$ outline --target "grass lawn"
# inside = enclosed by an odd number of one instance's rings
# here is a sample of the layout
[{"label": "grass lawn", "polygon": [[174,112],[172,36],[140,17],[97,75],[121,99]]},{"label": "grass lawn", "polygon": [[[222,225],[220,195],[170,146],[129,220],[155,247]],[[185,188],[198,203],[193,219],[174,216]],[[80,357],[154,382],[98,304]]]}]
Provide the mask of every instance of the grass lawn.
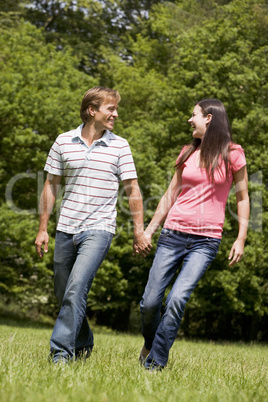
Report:
[{"label": "grass lawn", "polygon": [[143,342],[142,336],[137,336],[112,333],[95,329],[95,345],[92,355],[88,361],[56,366],[48,362],[49,341],[52,329],[26,324],[20,324],[10,320],[5,320],[0,327],[0,402],[15,401],[37,402],[41,401],[58,402],[72,401],[115,402],[139,402],[207,401],[268,401],[268,347],[264,345],[224,344],[205,342],[176,341],[171,351],[168,365],[165,371],[149,373],[138,365],[139,352]]}]

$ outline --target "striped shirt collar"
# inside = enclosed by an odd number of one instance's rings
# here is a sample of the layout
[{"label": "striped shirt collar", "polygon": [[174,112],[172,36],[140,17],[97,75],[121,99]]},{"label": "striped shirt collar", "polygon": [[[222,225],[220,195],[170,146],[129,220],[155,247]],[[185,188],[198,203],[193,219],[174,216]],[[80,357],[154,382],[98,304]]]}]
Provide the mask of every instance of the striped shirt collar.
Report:
[{"label": "striped shirt collar", "polygon": [[[103,143],[107,146],[109,145],[110,141],[110,136],[111,132],[109,130],[105,130],[105,131],[102,137],[94,142],[97,144],[98,143]],[[81,124],[77,129],[73,130],[72,139],[73,143],[74,142],[78,141],[76,140],[83,141],[81,136],[82,130],[84,124]]]}]

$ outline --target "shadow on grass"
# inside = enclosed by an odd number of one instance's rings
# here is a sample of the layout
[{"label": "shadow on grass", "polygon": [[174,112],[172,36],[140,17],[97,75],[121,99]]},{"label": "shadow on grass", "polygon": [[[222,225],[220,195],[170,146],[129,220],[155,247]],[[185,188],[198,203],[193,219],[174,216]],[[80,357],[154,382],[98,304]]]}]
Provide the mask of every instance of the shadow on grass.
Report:
[{"label": "shadow on grass", "polygon": [[[50,317],[44,316],[40,316],[34,319],[26,315],[20,315],[10,312],[4,312],[0,310],[0,326],[3,325],[12,327],[27,328],[38,329],[42,330],[47,329],[52,330],[54,326],[55,320]],[[89,324],[94,334],[105,334],[110,335],[120,334],[120,332],[105,326],[96,325],[93,321],[89,320]],[[123,332],[124,335],[128,334],[127,332]]]},{"label": "shadow on grass", "polygon": [[20,315],[9,312],[4,312],[0,311],[0,325],[4,325],[8,326],[24,328],[45,329],[52,329],[54,325],[54,320],[53,320],[49,317],[40,317],[33,319],[25,315]]}]

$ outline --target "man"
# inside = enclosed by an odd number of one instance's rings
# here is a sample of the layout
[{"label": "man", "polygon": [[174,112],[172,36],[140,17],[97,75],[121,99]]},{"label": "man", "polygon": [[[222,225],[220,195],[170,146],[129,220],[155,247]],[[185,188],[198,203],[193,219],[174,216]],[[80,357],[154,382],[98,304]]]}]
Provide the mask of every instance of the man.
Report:
[{"label": "man", "polygon": [[41,258],[48,250],[49,237],[47,231],[47,225],[63,175],[65,179],[65,191],[61,206],[61,211],[57,227],[54,258],[54,291],[61,307],[50,341],[50,350],[54,364],[75,359],[79,355],[89,355],[93,347],[93,336],[86,317],[87,296],[96,273],[108,251],[115,231],[116,219],[116,209],[119,181],[122,181],[128,198],[134,226],[134,251],[144,256],[150,251],[151,245],[145,237],[143,227],[143,205],[132,155],[127,141],[111,132],[118,114],[118,105],[120,98],[118,91],[103,87],[95,87],[87,91],[82,101],[80,114],[83,124],[76,129],[58,136],[49,153],[45,167],[48,174],[40,200],[40,224],[35,243],[37,252]]}]

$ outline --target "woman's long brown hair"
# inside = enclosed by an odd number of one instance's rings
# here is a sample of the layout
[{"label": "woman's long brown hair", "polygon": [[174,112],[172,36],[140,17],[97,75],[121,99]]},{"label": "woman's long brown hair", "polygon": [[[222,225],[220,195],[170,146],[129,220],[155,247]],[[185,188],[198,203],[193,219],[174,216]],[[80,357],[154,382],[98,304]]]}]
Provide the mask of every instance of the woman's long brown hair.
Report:
[{"label": "woman's long brown hair", "polygon": [[213,181],[215,170],[219,169],[223,160],[224,163],[227,177],[229,169],[229,158],[230,146],[232,139],[230,126],[227,114],[223,105],[218,99],[203,99],[195,104],[200,106],[202,110],[203,116],[212,115],[212,118],[208,126],[202,141],[198,138],[194,139],[192,143],[187,148],[176,164],[178,168],[183,165],[193,152],[200,146],[200,165],[206,169],[209,179]]}]

